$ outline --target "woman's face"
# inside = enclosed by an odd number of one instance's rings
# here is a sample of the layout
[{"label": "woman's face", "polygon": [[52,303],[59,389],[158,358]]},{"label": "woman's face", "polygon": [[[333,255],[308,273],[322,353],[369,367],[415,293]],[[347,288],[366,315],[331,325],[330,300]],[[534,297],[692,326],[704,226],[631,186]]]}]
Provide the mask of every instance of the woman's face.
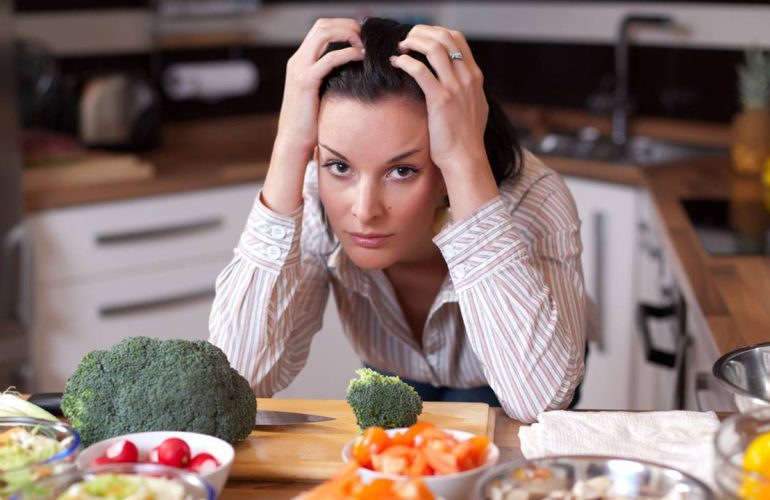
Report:
[{"label": "woman's face", "polygon": [[432,163],[430,155],[427,116],[424,106],[411,99],[394,97],[371,103],[363,103],[355,99],[340,97],[325,97],[322,101],[319,114],[317,159],[320,197],[330,224],[346,253],[357,266],[370,269],[384,269],[396,263],[416,262],[434,257],[437,250],[432,242],[432,223],[435,211],[446,193],[440,170]]}]

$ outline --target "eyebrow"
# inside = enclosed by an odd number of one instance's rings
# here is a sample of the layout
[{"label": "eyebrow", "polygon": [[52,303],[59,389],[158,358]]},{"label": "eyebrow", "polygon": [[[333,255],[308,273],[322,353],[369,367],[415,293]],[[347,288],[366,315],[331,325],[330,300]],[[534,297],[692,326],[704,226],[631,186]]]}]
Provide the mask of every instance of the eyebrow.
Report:
[{"label": "eyebrow", "polygon": [[[424,147],[420,147],[405,152],[397,155],[390,159],[387,163],[391,163],[399,161],[412,155],[422,150]],[[319,142],[318,144],[329,152],[345,161],[349,161],[345,156],[331,148]]]}]

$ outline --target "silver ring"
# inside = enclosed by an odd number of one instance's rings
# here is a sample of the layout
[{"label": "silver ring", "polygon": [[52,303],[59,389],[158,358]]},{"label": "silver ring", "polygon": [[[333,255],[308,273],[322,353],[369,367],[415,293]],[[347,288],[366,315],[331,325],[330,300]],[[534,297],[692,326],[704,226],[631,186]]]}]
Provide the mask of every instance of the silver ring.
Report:
[{"label": "silver ring", "polygon": [[463,53],[460,51],[450,51],[449,50],[448,55],[451,60],[463,60]]}]

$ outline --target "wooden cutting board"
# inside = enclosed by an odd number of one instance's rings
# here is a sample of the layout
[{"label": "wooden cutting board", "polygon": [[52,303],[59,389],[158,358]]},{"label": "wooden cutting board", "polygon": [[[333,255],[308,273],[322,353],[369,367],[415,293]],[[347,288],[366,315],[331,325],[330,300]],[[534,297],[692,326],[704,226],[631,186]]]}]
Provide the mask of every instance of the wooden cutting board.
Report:
[{"label": "wooden cutting board", "polygon": [[[345,401],[338,400],[257,399],[257,409],[297,412],[334,417],[334,420],[317,423],[257,429],[245,440],[235,445],[236,454],[230,473],[229,479],[312,480],[324,480],[333,476],[342,466],[341,452],[346,443],[358,435],[355,417]],[[465,431],[494,438],[494,416],[486,403],[461,403],[425,402],[419,420],[430,421],[439,427]]]}]

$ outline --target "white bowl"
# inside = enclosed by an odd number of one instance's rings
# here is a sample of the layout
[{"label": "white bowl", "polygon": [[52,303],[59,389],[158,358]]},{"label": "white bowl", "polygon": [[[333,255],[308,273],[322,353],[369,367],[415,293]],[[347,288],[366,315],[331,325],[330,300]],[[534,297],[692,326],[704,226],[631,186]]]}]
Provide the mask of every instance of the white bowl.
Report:
[{"label": "white bowl", "polygon": [[84,470],[90,468],[93,461],[104,454],[109,446],[113,443],[120,440],[129,440],[137,446],[140,460],[145,462],[150,451],[166,439],[174,437],[182,439],[190,446],[192,456],[203,452],[208,453],[215,457],[220,464],[220,467],[200,476],[210,483],[219,496],[227,480],[234,457],[234,449],[228,442],[215,437],[198,433],[174,431],[155,431],[121,435],[98,442],[83,450],[76,461],[78,467]]},{"label": "white bowl", "polygon": [[[500,454],[499,449],[494,443],[490,442],[485,454],[484,463],[480,466],[470,470],[448,475],[422,476],[422,480],[434,495],[450,500],[467,500],[472,488],[478,478],[497,463]],[[368,483],[378,478],[386,478],[396,480],[407,480],[408,476],[381,473],[364,467],[358,467],[358,473],[364,483]],[[440,429],[449,434],[459,441],[464,441],[471,438],[474,434],[462,431],[449,429]],[[353,439],[343,447],[342,458],[346,463],[352,461],[352,448],[356,440]],[[407,428],[400,428],[386,430],[387,434],[391,437],[398,433],[406,432]]]}]

